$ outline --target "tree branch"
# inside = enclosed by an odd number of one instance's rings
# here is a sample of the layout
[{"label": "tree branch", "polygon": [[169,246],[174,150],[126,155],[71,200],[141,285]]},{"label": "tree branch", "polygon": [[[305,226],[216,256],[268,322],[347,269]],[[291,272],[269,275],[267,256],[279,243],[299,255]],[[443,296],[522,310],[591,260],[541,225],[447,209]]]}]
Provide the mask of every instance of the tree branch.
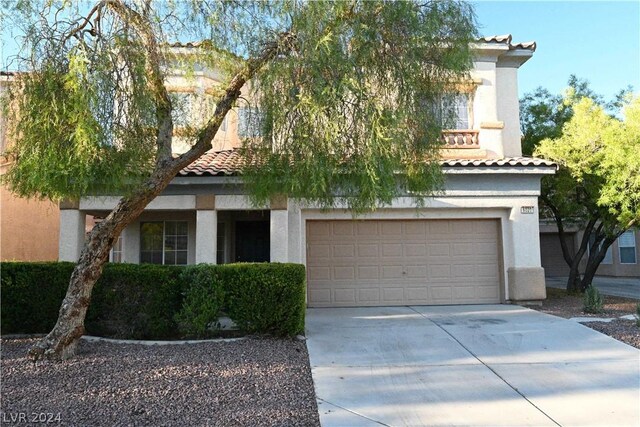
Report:
[{"label": "tree branch", "polygon": [[152,28],[148,20],[119,0],[104,0],[107,6],[124,21],[132,24],[145,46],[145,68],[156,106],[156,117],[158,125],[156,140],[158,151],[155,162],[160,165],[171,159],[172,152],[171,147],[173,128],[173,121],[171,116],[172,108],[171,101],[164,83],[164,77],[160,69],[161,59],[159,47]]},{"label": "tree branch", "polygon": [[221,98],[217,99],[216,108],[214,114],[205,126],[199,131],[197,141],[190,150],[173,160],[173,169],[177,172],[199,158],[203,154],[211,148],[213,140],[228,111],[232,108],[235,101],[239,98],[241,89],[247,81],[254,77],[262,67],[279,54],[289,52],[294,48],[295,36],[289,32],[282,32],[274,42],[266,44],[259,56],[247,60],[243,67],[232,79]]}]

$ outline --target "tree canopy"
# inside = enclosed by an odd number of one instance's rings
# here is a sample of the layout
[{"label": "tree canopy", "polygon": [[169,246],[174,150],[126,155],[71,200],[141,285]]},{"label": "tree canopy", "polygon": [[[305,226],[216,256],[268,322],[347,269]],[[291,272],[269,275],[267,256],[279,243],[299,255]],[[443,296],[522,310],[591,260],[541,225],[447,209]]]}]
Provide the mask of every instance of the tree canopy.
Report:
[{"label": "tree canopy", "polygon": [[[597,268],[604,257],[607,249],[618,236],[631,227],[638,225],[640,220],[640,135],[638,131],[640,124],[640,98],[627,97],[622,109],[622,119],[607,113],[601,99],[575,96],[576,91],[569,91],[564,100],[564,112],[568,117],[564,123],[552,123],[550,134],[558,133],[554,126],[561,128],[557,136],[544,139],[537,144],[534,154],[557,162],[561,167],[555,176],[543,178],[542,187],[542,212],[555,219],[559,229],[564,256],[571,269],[568,286],[569,290],[584,290],[589,286]],[[570,254],[564,240],[564,230],[573,225],[584,230],[584,236],[576,254]],[[587,266],[581,279],[578,270],[580,261],[588,251]],[[549,111],[556,106],[547,105]]]},{"label": "tree canopy", "polygon": [[[17,161],[6,178],[12,190],[21,195],[55,199],[100,194],[124,194],[135,190],[152,172],[159,159],[169,156],[172,144],[158,141],[159,132],[170,133],[179,105],[161,85],[175,71],[189,75],[204,67],[222,72],[221,91],[252,60],[271,48],[274,52],[267,64],[251,75],[242,95],[260,118],[261,137],[245,139],[242,151],[248,163],[243,176],[256,202],[265,202],[272,194],[288,194],[328,206],[342,200],[355,210],[371,209],[406,190],[428,195],[441,185],[436,155],[442,125],[433,108],[445,92],[454,91],[455,83],[466,77],[472,61],[470,42],[476,37],[473,11],[466,3],[452,1],[408,2],[376,2],[366,1],[310,2],[287,1],[265,2],[207,1],[166,3],[116,0],[103,0],[94,4],[79,2],[19,2],[12,8],[13,23],[22,27],[25,49],[14,63],[28,72],[19,75],[17,96],[11,105],[17,110],[12,155]],[[187,55],[169,45],[188,39],[207,39]],[[195,127],[189,135],[191,148],[197,146],[205,129]]]},{"label": "tree canopy", "polygon": [[[437,189],[441,180],[436,154],[442,124],[432,106],[465,79],[472,64],[471,43],[476,37],[473,9],[466,3],[452,0],[410,1],[275,1],[197,0],[154,2],[150,0],[100,0],[93,2],[42,0],[4,3],[4,22],[23,32],[23,50],[13,63],[22,73],[17,74],[8,104],[14,145],[8,154],[16,161],[5,179],[12,190],[21,195],[55,199],[107,194],[123,195],[114,209],[88,234],[54,329],[30,351],[33,358],[70,356],[81,333],[92,289],[118,236],[169,184],[178,172],[208,151],[228,112],[240,102],[249,103],[258,113],[261,130],[259,137],[246,137],[242,149],[247,165],[242,176],[256,203],[278,193],[330,206],[340,199],[356,212],[372,209],[411,189],[419,199]],[[188,151],[176,156],[172,152],[179,105],[166,86],[171,75],[194,76],[205,70],[217,73],[221,82],[212,95],[213,108],[180,137],[187,141]],[[178,44],[200,39],[188,52]]]}]

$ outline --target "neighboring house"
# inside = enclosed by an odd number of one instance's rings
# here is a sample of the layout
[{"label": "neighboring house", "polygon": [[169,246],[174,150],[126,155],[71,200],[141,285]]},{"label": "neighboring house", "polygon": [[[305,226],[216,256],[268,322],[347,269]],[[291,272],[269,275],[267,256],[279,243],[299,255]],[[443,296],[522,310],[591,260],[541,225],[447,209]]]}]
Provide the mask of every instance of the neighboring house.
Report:
[{"label": "neighboring house", "polygon": [[[475,47],[476,59],[466,96],[457,97],[458,129],[446,131],[442,164],[446,179],[445,194],[430,199],[425,208],[416,209],[411,197],[399,197],[392,205],[353,220],[351,212],[342,209],[324,210],[285,197],[273,198],[268,206],[254,207],[246,197],[238,174],[242,161],[238,153],[239,137],[251,126],[246,125],[247,110],[231,111],[223,131],[215,138],[214,149],[180,172],[164,192],[151,203],[139,218],[125,229],[111,258],[124,262],[178,264],[266,261],[303,263],[307,268],[307,302],[312,307],[426,304],[462,304],[541,300],[545,298],[544,273],[541,269],[537,204],[541,176],[555,172],[555,165],[540,159],[523,158],[521,152],[517,76],[518,68],[534,54],[535,43],[511,44],[511,35],[482,38]],[[117,197],[90,197],[61,204],[60,260],[77,260],[83,240],[86,215],[104,216],[117,203]],[[195,98],[216,86],[215,73],[195,72],[195,80],[173,75],[167,85]],[[174,45],[174,49],[197,49],[197,44]],[[178,153],[181,149],[179,140],[174,148]]]},{"label": "neighboring house", "polygon": [[[640,229],[631,229],[622,234],[609,248],[604,259],[595,273],[600,276],[623,277],[640,277]],[[569,275],[569,268],[563,257],[558,231],[555,222],[540,220],[541,261],[547,277],[561,277]],[[571,253],[575,255],[583,237],[583,231],[576,228],[569,228],[567,232],[567,246]],[[585,255],[580,265],[580,272],[584,271],[588,254]]]},{"label": "neighboring house", "polygon": [[[57,204],[47,201],[19,198],[12,194],[5,186],[1,184],[0,189],[0,261],[53,261],[58,259],[58,243],[60,218]],[[7,136],[7,123],[5,115],[0,110],[0,154],[4,153],[6,148],[11,146]],[[0,96],[4,96],[8,87],[13,81],[13,73],[0,72]],[[11,160],[0,155],[0,175],[4,174],[11,166]]]}]

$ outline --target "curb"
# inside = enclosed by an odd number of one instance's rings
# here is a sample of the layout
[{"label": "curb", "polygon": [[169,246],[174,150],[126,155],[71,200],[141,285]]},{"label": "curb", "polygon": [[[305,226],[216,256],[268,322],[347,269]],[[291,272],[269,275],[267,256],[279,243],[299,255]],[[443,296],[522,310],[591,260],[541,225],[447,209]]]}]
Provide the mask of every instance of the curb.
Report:
[{"label": "curb", "polygon": [[115,339],[84,335],[80,339],[90,342],[104,342],[118,344],[132,344],[148,346],[178,345],[209,343],[232,342],[246,340],[248,337],[224,338],[200,340],[182,340],[166,341],[144,340],[135,340]]}]

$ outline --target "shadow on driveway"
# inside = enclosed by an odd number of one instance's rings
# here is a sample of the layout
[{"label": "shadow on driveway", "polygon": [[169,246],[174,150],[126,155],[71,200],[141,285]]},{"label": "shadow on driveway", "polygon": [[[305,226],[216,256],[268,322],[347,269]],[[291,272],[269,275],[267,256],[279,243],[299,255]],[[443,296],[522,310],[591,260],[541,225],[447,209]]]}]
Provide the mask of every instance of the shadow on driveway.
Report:
[{"label": "shadow on driveway", "polygon": [[574,322],[517,306],[501,305],[476,306],[338,308],[307,309],[307,342],[322,426],[407,425],[637,425],[640,418],[640,405],[638,399],[640,375],[640,351]]}]

